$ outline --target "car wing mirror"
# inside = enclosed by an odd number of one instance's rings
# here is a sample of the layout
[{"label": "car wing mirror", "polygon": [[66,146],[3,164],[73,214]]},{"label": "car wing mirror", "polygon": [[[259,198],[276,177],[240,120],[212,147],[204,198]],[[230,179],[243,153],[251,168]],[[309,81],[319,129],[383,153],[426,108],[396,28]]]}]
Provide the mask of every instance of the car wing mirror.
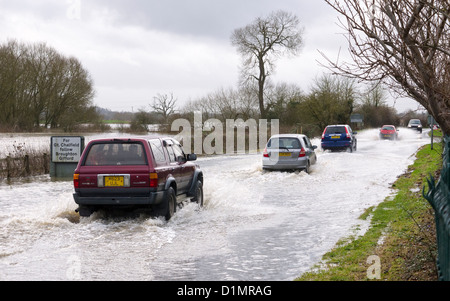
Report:
[{"label": "car wing mirror", "polygon": [[313,145],[312,148],[314,150],[318,148],[316,145]]},{"label": "car wing mirror", "polygon": [[187,157],[187,161],[196,161],[197,159],[197,155],[195,154],[188,154]]},{"label": "car wing mirror", "polygon": [[185,156],[181,156],[181,155],[177,157],[177,162],[180,163],[185,163],[187,160]]}]

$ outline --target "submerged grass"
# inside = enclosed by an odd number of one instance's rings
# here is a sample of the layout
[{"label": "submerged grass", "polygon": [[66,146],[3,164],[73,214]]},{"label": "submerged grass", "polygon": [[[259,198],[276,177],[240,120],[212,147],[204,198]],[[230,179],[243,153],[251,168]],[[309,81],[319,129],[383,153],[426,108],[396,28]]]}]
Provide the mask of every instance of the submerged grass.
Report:
[{"label": "submerged grass", "polygon": [[417,153],[415,163],[410,165],[407,171],[396,180],[392,187],[397,190],[395,195],[387,198],[376,207],[369,207],[359,218],[363,220],[370,219],[370,226],[363,236],[357,237],[353,235],[340,240],[333,249],[324,255],[321,262],[295,280],[304,281],[350,281],[373,280],[404,281],[416,280],[421,281],[430,281],[437,280],[436,257],[437,251],[434,218],[434,213],[430,205],[422,196],[422,190],[428,176],[437,178],[442,167],[442,143],[435,143],[432,150],[430,145],[423,146]]}]

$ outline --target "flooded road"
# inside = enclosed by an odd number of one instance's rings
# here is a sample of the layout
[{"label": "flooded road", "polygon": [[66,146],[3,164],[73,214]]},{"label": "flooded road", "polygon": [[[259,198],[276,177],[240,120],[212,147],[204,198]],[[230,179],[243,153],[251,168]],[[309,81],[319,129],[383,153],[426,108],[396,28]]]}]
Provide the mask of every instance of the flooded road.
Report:
[{"label": "flooded road", "polygon": [[[316,150],[318,160],[311,173],[263,172],[261,166],[261,155],[227,155],[198,159],[204,174],[205,206],[200,210],[193,204],[186,204],[169,222],[143,214],[137,217],[105,216],[101,211],[88,218],[80,218],[73,212],[77,207],[72,198],[73,189],[71,181],[53,181],[47,176],[37,177],[28,182],[18,181],[12,184],[0,183],[0,280],[292,280],[308,270],[341,238],[354,233],[355,229],[364,230],[365,222],[358,219],[365,209],[378,204],[393,192],[389,186],[413,162],[416,149],[430,141],[426,136],[401,128],[399,141],[379,141],[377,129],[358,133],[358,151],[353,153],[333,153]],[[313,144],[320,145],[320,139],[312,139]]]}]

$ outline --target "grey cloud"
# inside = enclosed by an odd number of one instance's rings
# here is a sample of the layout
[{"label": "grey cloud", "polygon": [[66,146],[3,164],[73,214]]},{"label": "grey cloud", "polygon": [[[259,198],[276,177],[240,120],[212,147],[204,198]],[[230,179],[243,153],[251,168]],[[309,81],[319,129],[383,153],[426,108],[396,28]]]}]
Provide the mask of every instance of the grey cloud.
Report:
[{"label": "grey cloud", "polygon": [[171,0],[159,1],[132,0],[128,1],[118,0],[96,0],[97,4],[114,10],[120,15],[116,23],[121,24],[126,23],[141,26],[154,30],[167,31],[184,35],[197,35],[222,39],[228,39],[234,29],[246,25],[258,17],[266,15],[275,10],[286,10],[291,11],[306,21],[318,14],[317,8],[322,11],[325,4],[321,1],[314,1],[284,0],[280,1],[266,0],[228,0],[224,1],[202,0]]}]

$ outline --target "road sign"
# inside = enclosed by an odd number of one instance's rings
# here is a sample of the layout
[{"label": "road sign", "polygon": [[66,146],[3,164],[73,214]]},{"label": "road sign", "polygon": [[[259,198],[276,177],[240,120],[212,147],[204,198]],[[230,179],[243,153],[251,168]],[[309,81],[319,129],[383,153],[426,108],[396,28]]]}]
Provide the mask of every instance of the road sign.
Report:
[{"label": "road sign", "polygon": [[69,178],[73,177],[73,173],[80,159],[85,146],[85,138],[78,136],[68,136],[64,137],[58,136],[52,136],[51,139],[51,147],[50,170],[50,174],[52,178]]},{"label": "road sign", "polygon": [[76,163],[80,160],[82,151],[83,151],[84,137],[51,137],[51,142],[52,156],[51,158],[52,162],[61,163]]},{"label": "road sign", "polygon": [[352,114],[350,118],[351,123],[362,123],[363,121],[363,116],[360,114]]}]

